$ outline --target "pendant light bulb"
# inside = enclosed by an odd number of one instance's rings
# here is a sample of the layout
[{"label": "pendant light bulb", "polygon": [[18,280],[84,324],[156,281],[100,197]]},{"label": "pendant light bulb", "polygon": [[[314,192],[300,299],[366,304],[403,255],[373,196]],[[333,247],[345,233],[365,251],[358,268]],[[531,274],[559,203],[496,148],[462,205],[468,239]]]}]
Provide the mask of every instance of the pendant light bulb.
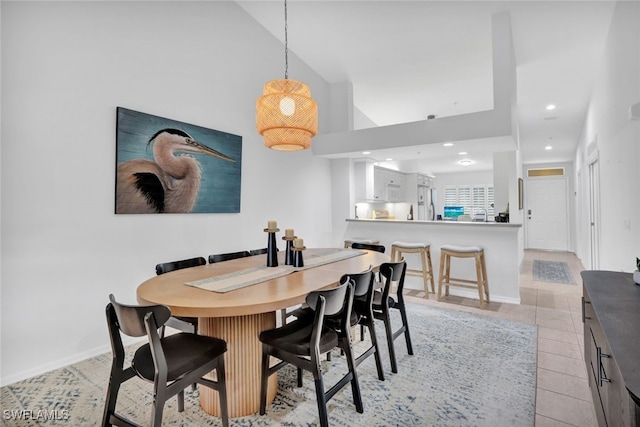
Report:
[{"label": "pendant light bulb", "polygon": [[292,98],[288,97],[284,97],[284,98],[280,100],[279,107],[281,112],[286,116],[292,116],[295,112],[295,102]]}]

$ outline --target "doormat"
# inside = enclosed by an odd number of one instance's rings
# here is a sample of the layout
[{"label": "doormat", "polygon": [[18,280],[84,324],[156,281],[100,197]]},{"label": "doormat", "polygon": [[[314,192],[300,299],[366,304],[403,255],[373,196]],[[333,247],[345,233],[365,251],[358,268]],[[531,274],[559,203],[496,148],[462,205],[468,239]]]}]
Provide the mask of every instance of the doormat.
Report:
[{"label": "doormat", "polygon": [[564,284],[570,284],[575,285],[572,274],[566,262],[538,260],[536,258],[533,265],[533,276],[534,280],[548,282]]}]

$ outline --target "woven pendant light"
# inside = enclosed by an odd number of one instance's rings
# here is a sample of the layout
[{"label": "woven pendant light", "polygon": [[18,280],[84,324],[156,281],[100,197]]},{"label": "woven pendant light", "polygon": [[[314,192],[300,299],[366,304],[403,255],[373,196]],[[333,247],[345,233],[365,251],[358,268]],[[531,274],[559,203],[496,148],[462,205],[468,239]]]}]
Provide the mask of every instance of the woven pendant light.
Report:
[{"label": "woven pendant light", "polygon": [[256,127],[259,134],[263,136],[266,147],[273,149],[287,151],[306,149],[311,146],[311,138],[317,134],[318,115],[316,102],[312,99],[309,87],[305,83],[288,79],[288,51],[287,28],[287,4],[285,0],[285,79],[268,81],[264,86],[263,95],[256,101]]}]

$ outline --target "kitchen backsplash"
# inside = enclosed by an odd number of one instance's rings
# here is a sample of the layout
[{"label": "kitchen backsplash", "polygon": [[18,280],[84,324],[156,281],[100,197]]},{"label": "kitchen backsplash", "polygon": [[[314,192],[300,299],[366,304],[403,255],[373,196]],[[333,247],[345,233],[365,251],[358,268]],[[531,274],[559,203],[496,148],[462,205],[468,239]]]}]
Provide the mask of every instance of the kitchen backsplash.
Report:
[{"label": "kitchen backsplash", "polygon": [[[377,217],[380,218],[386,216],[388,217],[384,219],[391,219],[406,220],[411,208],[411,203],[356,203],[356,208],[352,214],[351,218],[355,218],[356,210],[357,208],[357,217],[360,219],[374,219],[374,212],[378,213]],[[415,213],[416,206],[414,206],[414,211]]]}]

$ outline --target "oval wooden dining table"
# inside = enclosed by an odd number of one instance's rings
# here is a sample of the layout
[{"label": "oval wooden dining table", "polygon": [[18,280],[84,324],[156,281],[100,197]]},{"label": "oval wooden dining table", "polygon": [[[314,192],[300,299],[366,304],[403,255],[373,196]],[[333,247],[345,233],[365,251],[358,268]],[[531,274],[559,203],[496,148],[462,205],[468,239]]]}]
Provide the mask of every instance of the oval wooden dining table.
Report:
[{"label": "oval wooden dining table", "polygon": [[[230,417],[239,417],[257,413],[260,407],[261,345],[258,337],[260,332],[276,327],[276,311],[302,303],[309,292],[337,285],[341,276],[350,272],[361,272],[372,266],[376,268],[391,259],[387,255],[372,251],[358,251],[359,255],[294,272],[287,275],[223,293],[201,289],[184,283],[241,271],[253,267],[266,265],[266,255],[260,255],[178,270],[148,279],[137,288],[137,299],[140,304],[162,304],[168,306],[174,316],[198,317],[198,329],[200,334],[221,338],[227,341],[228,350],[225,356],[226,380],[228,399],[228,412]],[[217,392],[206,387],[200,387],[200,405],[206,413],[218,416],[220,412]],[[272,376],[269,381],[268,392],[268,403],[272,402],[277,392],[277,376]],[[324,249],[309,249],[304,251],[304,258],[320,252]],[[279,251],[279,266],[284,264],[284,251]]]}]

